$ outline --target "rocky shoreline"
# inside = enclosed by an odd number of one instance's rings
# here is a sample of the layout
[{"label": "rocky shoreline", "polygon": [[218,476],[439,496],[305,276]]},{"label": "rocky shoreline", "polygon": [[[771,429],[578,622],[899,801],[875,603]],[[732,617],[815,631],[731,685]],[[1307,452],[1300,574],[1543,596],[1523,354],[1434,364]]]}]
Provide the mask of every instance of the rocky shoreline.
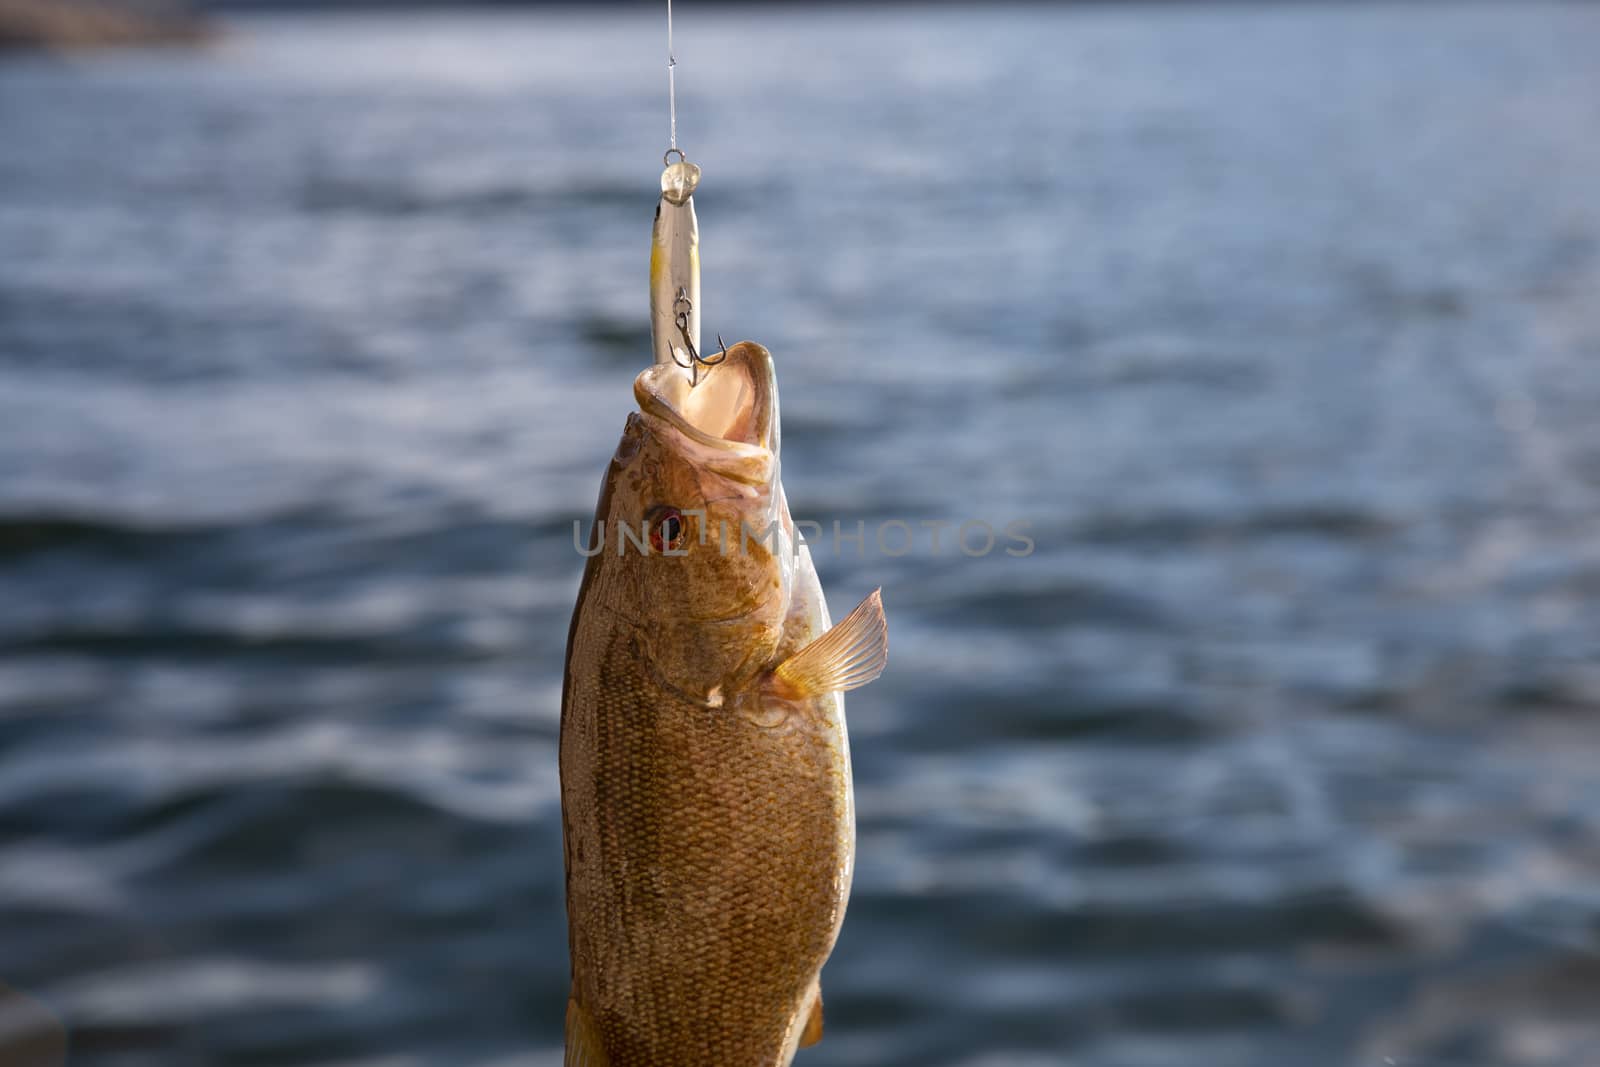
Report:
[{"label": "rocky shoreline", "polygon": [[0,0],[0,52],[20,50],[72,50],[90,48],[165,44],[192,44],[207,40],[212,34],[206,23],[181,7],[100,0]]}]

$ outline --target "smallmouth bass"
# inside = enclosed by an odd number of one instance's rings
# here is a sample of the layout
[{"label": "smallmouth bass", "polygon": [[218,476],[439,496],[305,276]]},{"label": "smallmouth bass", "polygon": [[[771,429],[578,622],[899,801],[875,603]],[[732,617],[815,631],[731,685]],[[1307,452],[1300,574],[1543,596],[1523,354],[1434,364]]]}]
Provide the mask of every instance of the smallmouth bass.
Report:
[{"label": "smallmouth bass", "polygon": [[664,361],[640,373],[633,389],[641,410],[631,414],[601,487],[594,535],[604,548],[588,560],[569,634],[560,736],[560,768],[572,986],[566,1029],[567,1067],[783,1067],[821,1035],[820,972],[842,924],[854,866],[854,810],[842,693],[877,678],[887,662],[887,630],[878,591],[832,627],[809,551],[797,538],[779,477],[778,401],[772,357],[762,346],[744,341],[692,386],[689,372]]}]

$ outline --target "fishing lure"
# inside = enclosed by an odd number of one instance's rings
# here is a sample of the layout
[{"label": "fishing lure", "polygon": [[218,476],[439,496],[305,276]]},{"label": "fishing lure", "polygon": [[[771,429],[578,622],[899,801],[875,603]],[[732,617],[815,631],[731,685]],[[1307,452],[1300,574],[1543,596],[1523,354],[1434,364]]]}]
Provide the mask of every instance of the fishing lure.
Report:
[{"label": "fishing lure", "polygon": [[672,362],[692,371],[703,361],[700,356],[700,330],[701,326],[699,232],[692,196],[702,175],[699,167],[687,160],[681,149],[670,148],[662,159],[665,167],[661,177],[661,197],[656,210],[650,262],[650,304],[655,363]]}]

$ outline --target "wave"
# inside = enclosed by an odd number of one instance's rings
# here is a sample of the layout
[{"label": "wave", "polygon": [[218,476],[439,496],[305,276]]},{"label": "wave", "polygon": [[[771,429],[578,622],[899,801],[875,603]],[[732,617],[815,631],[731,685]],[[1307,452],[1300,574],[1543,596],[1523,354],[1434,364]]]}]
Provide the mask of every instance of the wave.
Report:
[{"label": "wave", "polygon": [[919,721],[939,724],[927,744],[935,748],[1018,739],[1040,744],[1091,741],[1144,745],[1200,743],[1238,728],[1233,719],[1219,711],[1196,706],[1182,694],[1097,692],[1054,682],[1046,685],[1024,682],[997,685],[987,680],[968,686],[943,686],[916,699]]},{"label": "wave", "polygon": [[860,891],[851,901],[853,913],[889,913],[902,922],[925,919],[936,923],[953,908],[969,918],[961,930],[950,930],[950,938],[981,951],[1051,963],[1063,957],[1122,959],[1193,956],[1314,945],[1372,950],[1403,948],[1410,937],[1404,926],[1346,887],[1334,885],[1285,891],[1270,899],[1197,899],[1176,897],[1166,901],[1076,901],[1071,907],[1042,911],[1039,899],[1019,900],[1016,893],[934,884],[916,893]]},{"label": "wave", "polygon": [[1098,516],[1069,527],[1068,534],[1080,542],[1148,546],[1189,546],[1199,543],[1285,536],[1308,536],[1339,540],[1372,540],[1394,535],[1403,525],[1391,517],[1360,508],[1312,505],[1262,509],[1225,515],[1178,511]]},{"label": "wave", "polygon": [[438,215],[480,218],[583,206],[607,207],[628,206],[648,213],[654,199],[649,183],[589,181],[551,189],[510,182],[451,188],[430,188],[424,183],[345,178],[318,178],[307,183],[300,193],[299,208],[312,214],[355,214],[384,217]]},{"label": "wave", "polygon": [[290,660],[303,664],[308,662],[373,664],[380,662],[446,664],[494,658],[492,652],[470,641],[452,641],[441,635],[433,636],[408,623],[388,632],[378,630],[337,634],[319,634],[302,631],[252,632],[241,629],[181,625],[145,620],[130,620],[127,624],[60,625],[0,642],[8,652],[86,655],[103,660],[126,658],[152,658],[185,660],[244,659]]},{"label": "wave", "polygon": [[971,589],[919,605],[919,613],[928,621],[962,629],[995,627],[1012,630],[1047,630],[1073,624],[1095,624],[1120,628],[1159,629],[1168,621],[1155,601],[1096,582],[1066,580],[1025,589],[991,585]]},{"label": "wave", "polygon": [[84,516],[40,514],[0,516],[0,560],[65,549],[129,556],[140,556],[162,547],[189,543],[227,531],[237,526],[202,524],[164,526],[145,525],[139,522]]}]

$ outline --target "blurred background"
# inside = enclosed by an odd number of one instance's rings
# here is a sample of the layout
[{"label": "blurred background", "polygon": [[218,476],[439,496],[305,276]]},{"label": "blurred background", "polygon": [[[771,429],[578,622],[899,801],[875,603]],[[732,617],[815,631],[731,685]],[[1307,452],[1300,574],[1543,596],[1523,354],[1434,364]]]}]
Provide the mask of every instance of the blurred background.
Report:
[{"label": "blurred background", "polygon": [[[860,838],[855,895],[825,982],[829,1035],[799,1063],[886,1067],[1594,1067],[1600,1039],[1600,6],[1571,3],[715,6],[678,2],[680,142],[700,165],[706,334],[764,341],[780,363],[786,484],[796,515],[869,536],[817,554],[836,615],[881,583],[894,635],[890,672],[851,698]],[[573,547],[649,356],[645,265],[666,124],[663,13],[656,5],[333,11],[89,14],[67,0],[0,0],[7,50],[0,58],[0,984],[0,1063],[79,1067],[503,1067],[558,1064],[567,971],[555,752],[563,646],[582,561]],[[1030,522],[1033,555],[966,557],[922,522]],[[881,552],[871,532],[893,519],[916,531],[910,554]],[[144,39],[153,47],[78,52],[65,45]]]}]

